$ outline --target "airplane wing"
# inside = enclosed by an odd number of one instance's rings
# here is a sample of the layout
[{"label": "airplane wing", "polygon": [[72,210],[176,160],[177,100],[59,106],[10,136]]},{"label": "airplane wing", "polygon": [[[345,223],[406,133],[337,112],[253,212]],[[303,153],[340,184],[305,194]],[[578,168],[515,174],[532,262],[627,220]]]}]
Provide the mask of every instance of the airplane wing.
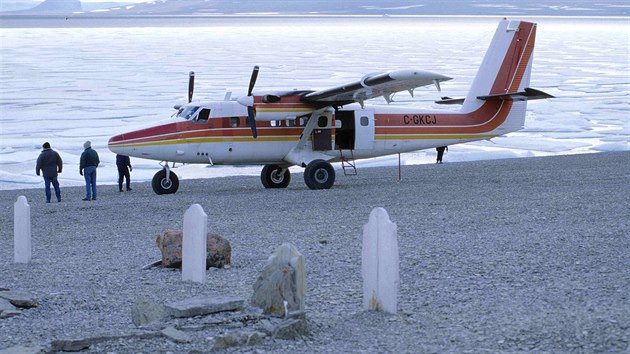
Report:
[{"label": "airplane wing", "polygon": [[393,94],[402,91],[409,91],[413,96],[413,90],[418,87],[434,84],[440,90],[439,82],[450,80],[451,78],[434,72],[419,70],[399,70],[388,73],[370,74],[364,77],[359,81],[329,89],[312,92],[302,96],[302,102],[331,105],[343,105],[355,102],[359,102],[362,106],[364,101],[381,96],[390,102]]}]

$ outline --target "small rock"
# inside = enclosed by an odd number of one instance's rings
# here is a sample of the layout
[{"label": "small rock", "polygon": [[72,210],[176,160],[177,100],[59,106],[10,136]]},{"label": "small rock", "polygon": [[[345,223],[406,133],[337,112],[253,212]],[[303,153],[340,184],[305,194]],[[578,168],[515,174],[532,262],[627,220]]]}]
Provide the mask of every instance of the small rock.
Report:
[{"label": "small rock", "polygon": [[6,299],[12,304],[17,307],[24,308],[30,308],[38,306],[38,303],[34,296],[26,292],[20,291],[8,290],[10,291],[0,291],[0,298]]},{"label": "small rock", "polygon": [[0,319],[7,318],[15,316],[22,314],[21,313],[16,307],[7,300],[6,299],[0,298]]},{"label": "small rock", "polygon": [[80,339],[76,340],[54,340],[51,344],[51,348],[53,352],[77,352],[89,348],[91,344],[90,340],[84,339]]},{"label": "small rock", "polygon": [[161,331],[162,334],[171,340],[177,343],[187,343],[191,341],[190,336],[184,332],[169,326]]},{"label": "small rock", "polygon": [[165,305],[170,315],[180,318],[197,316],[226,311],[234,311],[242,309],[244,305],[245,300],[232,297],[218,297],[212,298],[208,296],[200,296],[171,303]]},{"label": "small rock", "polygon": [[41,354],[46,353],[45,349],[42,347],[35,347],[17,346],[13,346],[15,347],[11,347],[4,349],[0,350],[0,354]]},{"label": "small rock", "polygon": [[301,338],[304,335],[309,335],[308,326],[306,320],[300,319],[285,319],[276,327],[272,335],[273,338],[293,340]]},{"label": "small rock", "polygon": [[235,333],[231,333],[217,337],[211,350],[218,350],[232,347],[241,346],[248,346],[255,345],[259,344],[263,342],[266,335],[260,332],[239,332]]},{"label": "small rock", "polygon": [[132,310],[132,322],[137,326],[141,326],[149,324],[153,322],[161,321],[169,317],[169,313],[165,306],[161,304],[157,304],[146,298],[142,298],[136,302]]}]

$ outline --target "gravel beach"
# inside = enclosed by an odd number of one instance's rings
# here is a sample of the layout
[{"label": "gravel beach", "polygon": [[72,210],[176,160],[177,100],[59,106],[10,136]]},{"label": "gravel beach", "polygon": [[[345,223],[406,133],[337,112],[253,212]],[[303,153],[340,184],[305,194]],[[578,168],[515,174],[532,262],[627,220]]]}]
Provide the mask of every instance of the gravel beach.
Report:
[{"label": "gravel beach", "polygon": [[[307,277],[306,312],[311,335],[295,340],[265,339],[262,344],[225,349],[226,352],[325,352],[329,353],[382,352],[412,353],[511,352],[562,353],[629,352],[630,332],[630,152],[609,152],[595,154],[404,166],[400,182],[397,167],[358,169],[358,176],[345,176],[338,169],[336,185],[330,190],[309,190],[298,173],[287,189],[265,190],[258,177],[236,177],[180,181],[180,189],[175,195],[154,195],[149,183],[132,183],[133,191],[119,193],[116,185],[99,186],[97,201],[83,202],[84,188],[62,186],[62,202],[46,204],[42,189],[0,191],[0,288],[30,292],[39,300],[39,307],[22,310],[19,316],[0,319],[0,350],[16,346],[41,346],[49,350],[53,340],[112,336],[82,351],[88,353],[168,353],[210,352],[216,337],[231,331],[256,330],[257,322],[246,320],[247,311],[176,320],[167,324],[190,334],[191,342],[179,344],[163,336],[141,335],[154,330],[133,325],[130,310],[141,297],[160,303],[198,296],[235,296],[249,301],[253,284],[272,252],[284,242],[291,242],[305,257]],[[167,229],[181,229],[185,210],[196,202],[208,213],[208,230],[228,239],[232,247],[232,267],[208,270],[205,284],[182,282],[180,271],[156,267],[142,270],[143,266],[160,259],[155,236]],[[384,207],[397,225],[400,254],[400,290],[397,314],[368,312],[362,309],[361,231],[373,207]],[[28,198],[32,215],[33,259],[30,264],[13,264],[13,204],[21,194]]]}]

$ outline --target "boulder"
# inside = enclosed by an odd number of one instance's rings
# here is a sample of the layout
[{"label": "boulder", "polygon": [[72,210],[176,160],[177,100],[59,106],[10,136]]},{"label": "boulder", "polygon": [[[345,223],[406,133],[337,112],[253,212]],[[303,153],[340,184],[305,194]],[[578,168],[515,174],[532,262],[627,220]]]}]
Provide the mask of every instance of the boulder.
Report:
[{"label": "boulder", "polygon": [[[161,266],[173,268],[180,268],[182,263],[182,242],[183,232],[180,230],[167,230],[157,236],[156,241],[157,245],[161,252],[162,256]],[[208,233],[207,238],[207,248],[206,269],[212,267],[221,268],[227,265],[231,264],[231,247],[228,241],[222,237],[216,234]]]},{"label": "boulder", "polygon": [[269,257],[268,263],[257,279],[253,287],[254,291],[251,300],[251,304],[262,309],[264,314],[282,317],[286,316],[289,311],[304,311],[305,283],[306,285],[304,261],[302,254],[298,252],[294,246],[288,243],[285,243],[277,249],[273,255]]}]

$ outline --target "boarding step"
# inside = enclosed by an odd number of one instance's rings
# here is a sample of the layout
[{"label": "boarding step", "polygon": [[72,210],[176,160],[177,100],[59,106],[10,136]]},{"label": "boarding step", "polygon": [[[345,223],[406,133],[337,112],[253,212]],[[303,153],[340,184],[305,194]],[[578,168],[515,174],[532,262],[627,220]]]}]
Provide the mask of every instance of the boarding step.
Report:
[{"label": "boarding step", "polygon": [[353,154],[353,150],[348,150],[344,156],[344,151],[340,149],[340,155],[342,166],[343,171],[345,176],[348,176],[357,175],[357,171],[355,166],[355,162]]}]

